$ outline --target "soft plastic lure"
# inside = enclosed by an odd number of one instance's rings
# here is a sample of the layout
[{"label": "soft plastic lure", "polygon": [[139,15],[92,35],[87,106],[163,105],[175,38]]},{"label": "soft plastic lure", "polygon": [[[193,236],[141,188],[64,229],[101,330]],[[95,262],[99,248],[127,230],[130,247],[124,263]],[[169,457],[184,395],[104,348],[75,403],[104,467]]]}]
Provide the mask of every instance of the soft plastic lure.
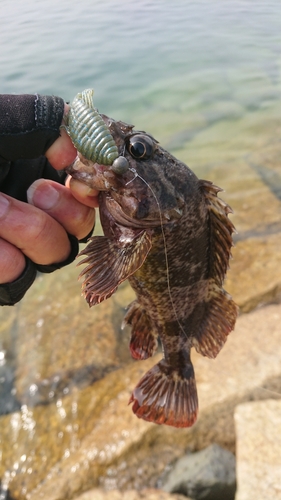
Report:
[{"label": "soft plastic lure", "polygon": [[107,165],[112,165],[119,155],[117,147],[113,138],[106,124],[97,110],[94,106],[93,99],[94,89],[87,89],[77,94],[72,103],[68,118],[67,130],[77,150],[87,159],[100,164]]}]

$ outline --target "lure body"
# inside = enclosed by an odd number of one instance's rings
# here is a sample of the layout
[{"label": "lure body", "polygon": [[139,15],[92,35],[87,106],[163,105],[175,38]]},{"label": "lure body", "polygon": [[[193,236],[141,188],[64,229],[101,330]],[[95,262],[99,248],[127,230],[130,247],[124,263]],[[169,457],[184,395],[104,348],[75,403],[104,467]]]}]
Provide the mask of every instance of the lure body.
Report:
[{"label": "lure body", "polygon": [[87,89],[82,92],[77,94],[73,101],[68,117],[67,131],[71,138],[73,143],[78,151],[87,159],[95,163],[106,165],[112,165],[115,159],[119,156],[117,147],[109,130],[106,124],[94,106],[93,99],[94,90]]}]

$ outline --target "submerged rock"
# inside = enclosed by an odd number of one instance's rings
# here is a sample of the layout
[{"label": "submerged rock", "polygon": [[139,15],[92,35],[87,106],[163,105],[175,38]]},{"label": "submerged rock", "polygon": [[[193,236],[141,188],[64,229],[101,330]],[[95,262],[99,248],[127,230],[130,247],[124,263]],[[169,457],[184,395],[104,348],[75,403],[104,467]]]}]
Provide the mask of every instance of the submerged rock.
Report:
[{"label": "submerged rock", "polygon": [[2,459],[0,467],[0,474],[12,496],[20,500],[26,499],[28,493],[28,500],[57,500],[71,498],[88,489],[101,486],[105,489],[138,489],[159,486],[159,478],[174,461],[185,454],[186,450],[195,451],[205,448],[214,442],[233,452],[235,448],[234,410],[237,405],[250,400],[268,398],[268,394],[281,398],[281,374],[280,361],[281,355],[280,332],[281,306],[276,304],[239,317],[235,331],[229,338],[224,348],[216,360],[211,360],[194,355],[194,365],[198,380],[200,410],[198,423],[190,429],[182,430],[151,424],[136,418],[127,404],[136,380],[158,360],[160,356],[138,363],[133,363],[106,376],[89,387],[74,390],[63,398],[58,398],[51,404],[38,406],[32,409],[23,404],[20,412],[0,417],[0,438],[2,443]]},{"label": "submerged rock", "polygon": [[131,490],[126,491],[112,490],[107,492],[100,489],[94,489],[85,493],[80,496],[75,498],[74,500],[191,500],[184,496],[176,494],[170,494],[166,492],[160,490],[154,489],[146,489],[141,491]]},{"label": "submerged rock", "polygon": [[[15,386],[17,398],[22,404],[26,404],[30,407],[51,402],[72,392],[74,388],[82,388],[88,386],[101,379],[110,372],[131,361],[128,345],[129,341],[128,331],[121,333],[121,325],[124,314],[124,309],[115,297],[96,308],[90,309],[80,294],[80,285],[77,281],[78,271],[75,264],[69,266],[67,275],[59,272],[39,277],[22,302],[16,306],[18,313],[17,320],[15,324],[14,347],[16,353],[15,370]],[[129,302],[135,297],[129,286],[125,285],[119,292],[126,296],[130,294]],[[54,300],[53,293],[56,289],[56,299]]]},{"label": "submerged rock", "polygon": [[205,449],[195,453],[187,455],[179,459],[174,465],[166,480],[162,486],[164,490],[173,493],[179,493],[200,500],[234,500],[236,485],[235,458],[232,453],[215,444],[213,444]]},{"label": "submerged rock", "polygon": [[281,242],[281,232],[274,234],[270,234],[266,233],[242,240],[237,242],[233,251],[233,259],[227,281],[227,288],[232,295],[236,298],[242,312],[249,312],[262,304],[278,302],[281,297],[281,254],[280,250]]}]

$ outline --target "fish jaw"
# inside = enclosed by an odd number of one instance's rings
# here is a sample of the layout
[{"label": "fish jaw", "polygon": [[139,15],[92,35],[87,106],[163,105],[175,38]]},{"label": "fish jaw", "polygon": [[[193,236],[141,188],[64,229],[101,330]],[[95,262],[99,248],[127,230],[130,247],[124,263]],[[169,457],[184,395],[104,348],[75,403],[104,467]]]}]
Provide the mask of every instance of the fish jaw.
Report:
[{"label": "fish jaw", "polygon": [[80,153],[78,153],[76,158],[72,164],[65,171],[75,179],[87,185],[91,188],[100,191],[118,190],[122,185],[121,177],[116,176],[110,167],[93,162],[87,159]]},{"label": "fish jaw", "polygon": [[198,410],[198,401],[196,385],[193,367],[191,361],[185,366],[184,370],[176,369],[170,366],[164,358],[159,363],[153,366],[142,378],[133,391],[129,403],[133,403],[132,409],[136,416],[152,423],[169,425],[178,428],[190,427],[196,422]]}]

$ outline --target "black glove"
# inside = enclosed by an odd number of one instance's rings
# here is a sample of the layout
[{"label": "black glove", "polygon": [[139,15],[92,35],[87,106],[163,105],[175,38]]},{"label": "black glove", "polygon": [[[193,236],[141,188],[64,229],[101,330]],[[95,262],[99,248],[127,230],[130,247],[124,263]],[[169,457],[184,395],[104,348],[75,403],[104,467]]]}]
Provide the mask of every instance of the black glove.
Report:
[{"label": "black glove", "polygon": [[[43,178],[50,179],[63,184],[65,179],[65,173],[56,171],[43,155],[47,150],[60,135],[60,126],[62,121],[64,109],[64,102],[61,98],[53,96],[29,95],[0,95],[0,191],[9,195],[23,202],[27,202],[26,192],[29,187],[36,179]],[[71,252],[68,258],[62,263],[51,265],[37,265],[26,257],[26,268],[20,277],[12,283],[0,285],[0,305],[13,305],[22,298],[35,279],[37,271],[49,273],[71,263],[77,255],[79,247],[77,238],[68,234],[71,245]]]}]

